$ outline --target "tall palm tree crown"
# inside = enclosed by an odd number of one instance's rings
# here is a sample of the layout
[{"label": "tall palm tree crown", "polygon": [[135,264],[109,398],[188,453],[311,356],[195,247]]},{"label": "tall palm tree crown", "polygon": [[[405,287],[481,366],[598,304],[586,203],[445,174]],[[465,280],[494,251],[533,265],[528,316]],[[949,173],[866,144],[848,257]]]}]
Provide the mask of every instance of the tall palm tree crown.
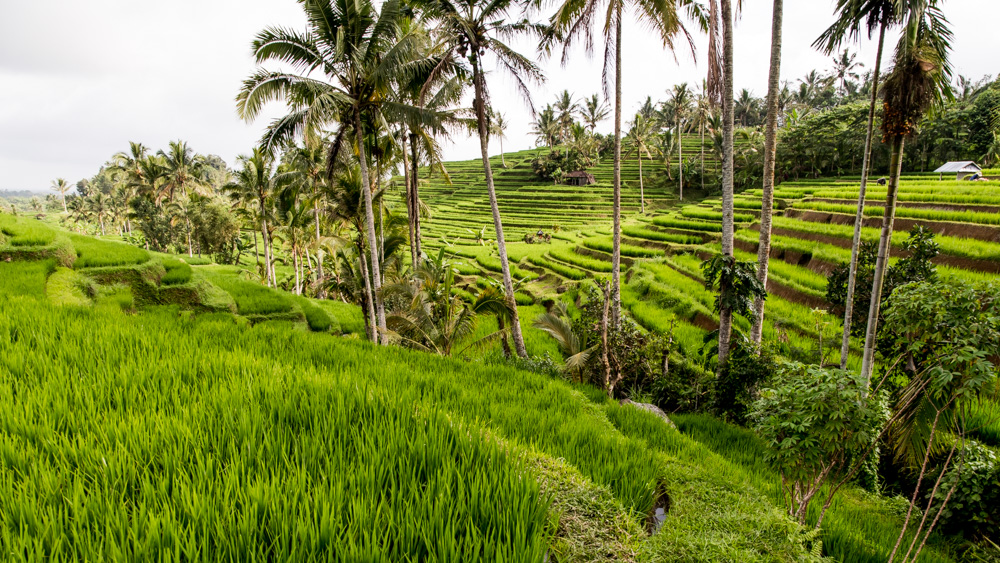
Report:
[{"label": "tall palm tree crown", "polygon": [[[308,30],[301,32],[272,26],[259,33],[252,45],[257,63],[280,62],[292,67],[294,72],[259,70],[245,81],[237,100],[237,110],[244,119],[253,120],[268,101],[284,99],[290,112],[269,125],[260,143],[270,151],[307,130],[316,130],[333,123],[341,125],[330,147],[331,157],[338,154],[348,131],[353,129],[356,154],[361,168],[364,201],[372,275],[372,293],[375,297],[375,327],[385,333],[385,312],[380,294],[381,274],[365,139],[365,124],[373,123],[388,131],[387,121],[428,114],[425,110],[394,100],[391,94],[401,78],[420,72],[435,64],[435,59],[419,55],[420,38],[415,30],[404,31],[401,24],[406,17],[399,0],[388,0],[378,11],[369,0],[299,0],[307,18]],[[337,158],[328,158],[330,168],[336,164]],[[378,340],[386,341],[382,333]]]}]

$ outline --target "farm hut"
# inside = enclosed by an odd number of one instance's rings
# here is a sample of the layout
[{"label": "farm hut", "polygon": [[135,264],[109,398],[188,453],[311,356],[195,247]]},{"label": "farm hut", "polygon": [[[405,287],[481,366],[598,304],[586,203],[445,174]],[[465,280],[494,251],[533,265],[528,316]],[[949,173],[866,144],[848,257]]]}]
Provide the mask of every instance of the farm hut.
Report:
[{"label": "farm hut", "polygon": [[959,180],[968,175],[981,172],[981,167],[973,161],[957,161],[953,162],[948,162],[933,172],[939,173],[939,180],[943,180],[943,175],[952,173],[956,174],[958,180]]},{"label": "farm hut", "polygon": [[590,185],[596,183],[595,177],[590,173],[583,171],[574,171],[565,175],[564,182],[569,185],[582,186]]}]

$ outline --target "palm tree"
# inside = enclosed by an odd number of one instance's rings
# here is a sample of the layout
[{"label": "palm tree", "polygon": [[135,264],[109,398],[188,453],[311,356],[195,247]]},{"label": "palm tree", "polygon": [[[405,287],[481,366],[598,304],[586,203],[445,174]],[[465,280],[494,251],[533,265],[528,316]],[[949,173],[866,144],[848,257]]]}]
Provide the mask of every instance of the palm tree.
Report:
[{"label": "palm tree", "polygon": [[64,212],[68,214],[68,209],[66,203],[66,194],[74,187],[61,177],[52,182],[51,189],[60,194]]},{"label": "palm tree", "polygon": [[[722,116],[722,225],[721,250],[724,258],[733,261],[734,249],[734,150],[733,41],[733,17],[731,0],[720,0],[720,17],[722,21],[722,45],[721,68],[716,69],[716,77],[721,74],[722,82],[719,92],[723,107]],[[733,311],[730,306],[723,304],[719,311],[720,323],[718,349],[719,370],[727,361],[730,347]],[[714,65],[710,64],[709,89],[714,92],[712,69]],[[720,286],[720,293],[725,293],[729,289]],[[710,38],[710,47],[716,42]],[[716,6],[712,0],[713,13]]]},{"label": "palm tree", "polygon": [[705,187],[705,135],[707,126],[712,114],[711,101],[706,93],[707,87],[703,82],[702,92],[698,95],[695,108],[697,121],[699,126],[700,142],[701,189],[704,193]]},{"label": "palm tree", "polygon": [[[653,28],[665,47],[674,50],[674,40],[684,29],[676,11],[678,2],[649,0],[615,0],[597,1],[563,0],[550,21],[554,32],[550,37],[559,37],[563,42],[562,62],[566,64],[572,46],[582,39],[588,52],[593,51],[592,22],[603,15],[603,27],[602,32],[605,51],[604,61],[603,84],[606,96],[610,93],[609,79],[612,75],[609,65],[614,64],[614,105],[613,226],[612,273],[611,290],[612,323],[617,326],[621,308],[620,282],[621,246],[621,180],[622,134],[622,19],[625,8],[634,5],[645,23]],[[682,4],[693,10],[693,4],[685,0],[678,0]]]},{"label": "palm tree", "polygon": [[249,208],[255,208],[261,234],[264,253],[266,281],[268,286],[277,286],[273,268],[273,246],[269,236],[270,230],[268,224],[271,198],[288,178],[282,175],[276,175],[272,161],[263,149],[255,148],[250,156],[240,155],[239,160],[241,167],[236,173],[232,181],[223,188],[224,192],[228,193],[234,205]]},{"label": "palm tree", "polygon": [[[768,91],[766,104],[767,108],[765,131],[763,184],[761,217],[759,228],[758,261],[757,277],[763,288],[767,286],[771,239],[777,134],[777,123],[780,110],[779,98],[781,88],[780,79],[783,15],[783,0],[773,0],[771,54]],[[754,315],[751,333],[751,341],[759,345],[762,339],[765,299],[755,298]]]},{"label": "palm tree", "polygon": [[452,292],[455,287],[455,270],[444,259],[444,248],[436,258],[423,261],[414,271],[413,279],[385,286],[386,294],[403,300],[407,306],[400,312],[389,316],[387,323],[392,335],[406,346],[444,356],[448,356],[500,338],[505,332],[502,328],[457,350],[456,346],[467,340],[475,331],[476,317],[481,314],[491,314],[503,319],[511,319],[513,310],[509,302],[496,287],[485,287],[471,305]]},{"label": "palm tree", "polygon": [[168,146],[168,151],[158,151],[163,169],[163,178],[162,191],[159,197],[160,202],[164,199],[172,200],[178,191],[185,196],[189,195],[191,191],[196,191],[206,185],[206,181],[203,158],[188,147],[187,143],[182,141],[171,141]]},{"label": "palm tree", "polygon": [[[875,65],[872,75],[871,95],[862,168],[862,173],[856,215],[848,282],[848,289],[845,304],[844,331],[842,335],[841,369],[846,369],[850,346],[850,339],[863,220],[868,179],[870,174],[875,118],[879,92],[879,85],[886,30],[890,27],[902,22],[910,4],[899,0],[838,0],[837,9],[839,18],[812,44],[828,55],[832,54],[847,40],[857,40],[865,28],[870,39],[878,29],[878,44]],[[915,0],[915,7],[922,0]]]},{"label": "palm tree", "polygon": [[582,118],[585,124],[591,133],[595,132],[597,124],[606,119],[609,114],[608,106],[601,100],[597,94],[593,94],[590,98],[585,98],[582,113]]},{"label": "palm tree", "polygon": [[743,128],[752,125],[758,118],[758,101],[749,90],[745,88],[741,90],[740,96],[735,101],[735,113],[739,118],[740,124]]},{"label": "palm tree", "polygon": [[554,108],[550,105],[548,105],[537,113],[535,120],[532,123],[532,133],[535,137],[538,144],[543,144],[550,149],[556,145],[559,132],[559,123],[556,117]]},{"label": "palm tree", "polygon": [[111,208],[110,198],[102,192],[98,191],[86,199],[86,208],[89,215],[97,219],[101,232],[102,237],[106,235],[105,224],[105,219],[110,214]]},{"label": "palm tree", "polygon": [[534,63],[508,46],[501,40],[527,34],[542,35],[544,28],[525,20],[511,20],[508,13],[519,6],[512,0],[496,0],[489,2],[478,0],[419,0],[418,6],[426,10],[429,17],[438,22],[440,30],[450,43],[450,51],[444,60],[451,60],[456,54],[467,60],[470,66],[474,92],[473,108],[475,113],[486,182],[494,224],[506,298],[512,311],[511,333],[516,352],[521,358],[527,356],[518,316],[503,229],[488,152],[489,136],[487,113],[489,95],[483,65],[483,57],[490,53],[501,68],[510,74],[524,99],[530,103],[530,94],[525,81],[542,82],[542,73]]},{"label": "palm tree", "polygon": [[598,345],[588,346],[586,340],[582,340],[573,329],[572,322],[565,303],[560,300],[551,311],[540,315],[533,322],[534,327],[550,335],[558,344],[564,360],[564,373],[583,384],[587,366],[588,366]]},{"label": "palm tree", "polygon": [[948,22],[934,0],[930,0],[927,5],[911,7],[906,25],[896,49],[893,69],[887,77],[884,87],[884,113],[882,123],[883,141],[891,146],[890,167],[885,209],[873,282],[872,294],[862,364],[862,376],[870,383],[873,368],[875,342],[884,278],[888,263],[905,139],[913,134],[919,121],[932,103],[951,96],[951,69],[949,59],[952,35]]},{"label": "palm tree", "polygon": [[554,106],[556,113],[556,118],[560,127],[560,143],[564,143],[567,139],[569,135],[569,130],[574,122],[576,114],[581,110],[580,105],[574,100],[572,95],[566,89],[557,96]]},{"label": "palm tree", "polygon": [[630,156],[633,152],[637,157],[639,168],[641,213],[645,213],[644,198],[644,188],[642,166],[642,160],[643,154],[652,161],[652,156],[650,149],[655,138],[655,133],[652,126],[652,122],[641,115],[637,113],[630,126],[627,136],[627,140],[629,148],[625,156]]},{"label": "palm tree", "polygon": [[671,107],[674,113],[673,118],[676,126],[677,136],[679,171],[679,198],[683,200],[684,179],[683,172],[684,161],[683,160],[683,136],[682,121],[690,111],[692,94],[686,82],[674,86],[671,96]]},{"label": "palm tree", "polygon": [[303,239],[308,227],[310,211],[314,209],[313,204],[308,198],[303,198],[300,189],[304,186],[300,183],[291,183],[275,195],[275,213],[277,229],[288,244],[288,248],[292,257],[295,279],[294,294],[302,295],[303,282],[302,269]]},{"label": "palm tree", "polygon": [[500,145],[502,167],[507,168],[504,157],[503,140],[505,137],[505,133],[509,124],[504,118],[503,114],[495,113],[491,111],[490,134],[497,139]]},{"label": "palm tree", "polygon": [[846,85],[848,80],[857,80],[861,77],[857,70],[865,66],[856,60],[858,56],[854,53],[850,53],[849,49],[844,49],[838,56],[833,59],[833,63],[834,69],[833,74],[839,82],[839,89],[842,94],[846,92]]},{"label": "palm tree", "polygon": [[[302,33],[280,28],[268,28],[258,34],[252,46],[257,64],[274,61],[290,65],[294,72],[273,72],[261,69],[245,81],[237,100],[238,111],[245,120],[253,120],[267,101],[280,98],[286,101],[290,113],[268,125],[262,143],[269,151],[305,130],[316,129],[331,122],[341,122],[329,153],[338,154],[348,132],[353,128],[355,153],[360,167],[368,249],[371,257],[371,280],[375,306],[374,326],[378,329],[380,342],[385,343],[385,310],[381,294],[382,277],[372,195],[375,184],[371,179],[365,139],[366,123],[381,125],[400,115],[415,116],[427,112],[392,99],[392,94],[400,79],[432,64],[434,60],[418,57],[420,39],[415,31],[401,31],[404,14],[398,0],[387,0],[378,11],[369,0],[299,0],[307,17],[308,29]],[[332,167],[338,160],[332,157],[329,162]],[[323,78],[315,77],[322,70]]]},{"label": "palm tree", "polygon": [[295,146],[290,151],[290,161],[291,167],[309,196],[313,206],[314,240],[317,251],[317,287],[322,288],[324,279],[323,258],[321,239],[321,218],[320,211],[322,206],[324,187],[327,182],[325,143],[316,133],[311,131],[304,135],[304,142],[302,146]]}]

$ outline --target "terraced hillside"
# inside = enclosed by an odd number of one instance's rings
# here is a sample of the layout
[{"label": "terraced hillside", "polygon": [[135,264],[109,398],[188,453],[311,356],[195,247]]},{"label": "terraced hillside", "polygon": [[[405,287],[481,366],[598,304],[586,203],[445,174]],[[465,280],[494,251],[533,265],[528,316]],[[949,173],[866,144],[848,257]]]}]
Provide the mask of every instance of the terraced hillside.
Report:
[{"label": "terraced hillside", "polygon": [[[672,330],[684,353],[697,354],[707,333],[719,322],[712,310],[715,295],[704,288],[700,262],[718,247],[722,211],[718,198],[684,203],[663,188],[646,190],[646,213],[639,212],[638,167],[633,163],[623,164],[623,262],[628,270],[622,298],[633,318],[647,329],[664,333]],[[786,182],[777,190],[769,290],[764,335],[790,356],[837,363],[842,320],[825,312],[826,277],[835,266],[849,260],[858,179],[847,178]],[[506,155],[508,169],[500,169],[500,157],[492,159],[498,170],[497,189],[515,277],[522,280],[517,301],[525,305],[572,290],[579,281],[610,273],[611,231],[610,162],[591,171],[599,182],[594,186],[578,187],[538,183],[530,172],[531,151]],[[942,253],[936,260],[942,276],[974,278],[1000,273],[1000,182],[941,181],[931,176],[906,176],[902,182],[894,246],[901,246],[911,226],[921,224],[934,231]],[[452,186],[438,178],[423,181],[421,196],[432,212],[424,222],[425,244],[430,252],[443,247],[458,260],[467,290],[501,271],[492,240],[492,223],[479,160],[448,164]],[[736,241],[739,259],[755,260],[761,190],[750,190],[736,199]],[[864,239],[877,240],[885,191],[876,184],[870,188]],[[551,235],[551,243],[523,243],[523,236],[541,230]],[[646,185],[664,185],[650,180],[663,169],[645,164]],[[859,351],[855,347],[847,364],[857,366]],[[748,332],[748,322],[738,318],[736,328]]]},{"label": "terraced hillside", "polygon": [[[603,392],[539,374],[330,336],[361,330],[357,308],[299,297],[261,286],[236,269],[189,258],[157,254],[111,240],[67,234],[32,219],[0,215],[0,411],[0,553],[11,560],[302,559],[403,560],[416,554],[427,559],[474,561],[813,561],[813,537],[783,514],[780,476],[763,462],[764,445],[747,431],[701,415],[675,417],[681,433],[650,413],[608,399]],[[839,561],[882,562],[902,522],[896,506],[850,486],[841,490],[823,525],[823,551]],[[690,266],[690,258],[664,264],[646,257],[637,265],[668,284],[684,282],[670,272]],[[946,543],[936,536],[919,560],[924,563],[955,561]],[[580,238],[580,249],[603,247],[604,237]]]}]

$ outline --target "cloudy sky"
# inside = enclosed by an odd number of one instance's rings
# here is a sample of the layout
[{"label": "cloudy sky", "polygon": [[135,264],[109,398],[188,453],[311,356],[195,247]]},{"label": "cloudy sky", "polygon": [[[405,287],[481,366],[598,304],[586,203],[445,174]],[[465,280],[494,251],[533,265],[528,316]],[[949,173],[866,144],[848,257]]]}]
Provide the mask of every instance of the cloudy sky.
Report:
[{"label": "cloudy sky", "polygon": [[[269,24],[302,28],[305,21],[295,0],[89,0],[34,0],[27,2],[0,0],[0,189],[45,190],[57,176],[73,181],[92,175],[115,152],[126,149],[130,140],[158,149],[175,139],[185,139],[197,152],[217,154],[230,163],[253,146],[269,118],[281,113],[278,104],[255,123],[245,123],[236,116],[234,98],[243,79],[255,69],[248,47],[255,33]],[[678,82],[700,83],[704,75],[705,37],[697,37],[697,61],[686,51],[679,52],[676,61],[637,25],[629,21],[625,33],[623,86],[627,116],[648,96],[663,99],[667,88]],[[995,35],[984,22],[1000,22],[1000,3],[995,0],[947,0],[944,4],[956,34],[953,59],[957,72],[975,78],[1000,72]],[[783,79],[794,81],[814,68],[828,69],[831,61],[809,48],[813,40],[831,22],[834,0],[794,0],[786,3]],[[736,85],[762,96],[766,91],[769,54],[771,1],[747,0],[736,38]],[[565,88],[581,97],[600,91],[601,62],[578,51],[564,68],[557,59],[539,61],[547,76],[546,83],[535,88],[535,105],[544,105]],[[532,117],[503,74],[489,76],[494,105],[512,122],[504,148],[509,151],[534,146],[528,133]],[[445,147],[448,159],[477,158],[478,142],[460,137]],[[870,69],[875,47],[867,42],[860,45],[860,58]],[[518,44],[523,53],[532,53],[533,44]]]}]

